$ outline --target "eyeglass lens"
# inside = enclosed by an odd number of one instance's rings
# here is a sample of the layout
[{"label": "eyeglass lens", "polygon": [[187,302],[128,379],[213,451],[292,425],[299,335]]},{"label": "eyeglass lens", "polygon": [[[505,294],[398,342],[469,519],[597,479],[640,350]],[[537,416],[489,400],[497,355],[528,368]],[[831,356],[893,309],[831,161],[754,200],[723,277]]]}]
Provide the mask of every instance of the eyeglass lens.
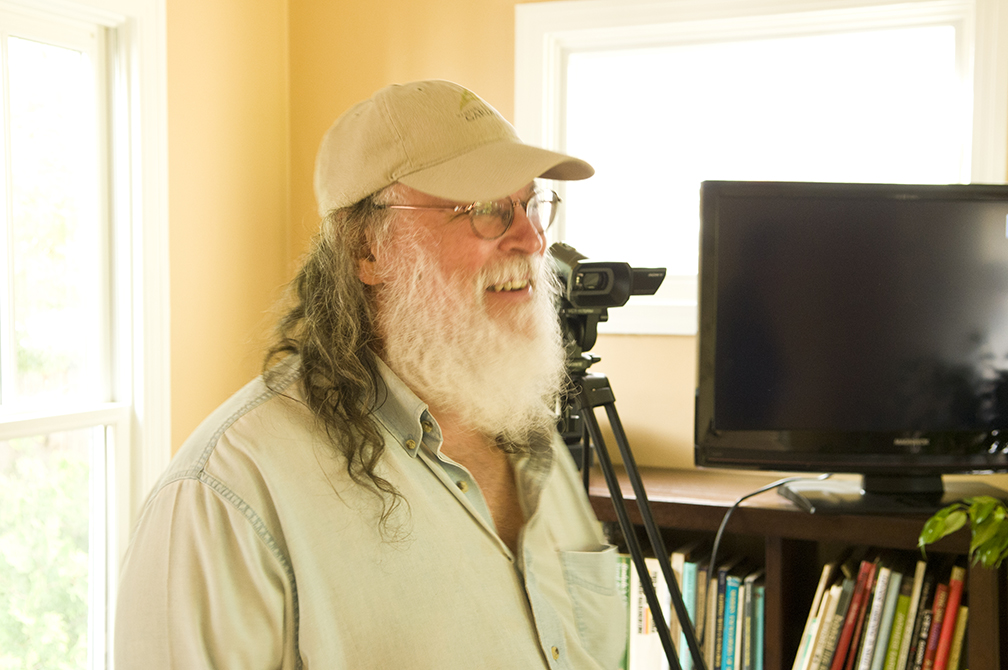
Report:
[{"label": "eyeglass lens", "polygon": [[[479,203],[470,213],[473,227],[478,235],[487,239],[493,239],[502,236],[510,226],[513,220],[513,209],[516,203],[508,200],[488,203]],[[545,232],[554,220],[556,214],[558,199],[553,192],[536,192],[530,197],[525,206],[526,215],[534,226],[541,232]]]}]

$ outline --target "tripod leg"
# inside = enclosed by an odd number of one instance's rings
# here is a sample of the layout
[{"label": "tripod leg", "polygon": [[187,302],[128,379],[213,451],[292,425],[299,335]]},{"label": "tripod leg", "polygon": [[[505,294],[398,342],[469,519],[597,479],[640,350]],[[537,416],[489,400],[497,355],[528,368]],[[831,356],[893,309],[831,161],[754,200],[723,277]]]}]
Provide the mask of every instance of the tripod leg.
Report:
[{"label": "tripod leg", "polygon": [[584,489],[586,494],[590,494],[589,488],[590,486],[590,468],[592,467],[591,444],[590,437],[587,432],[583,430],[582,439],[581,470]]},{"label": "tripod leg", "polygon": [[[643,554],[634,529],[627,512],[624,499],[594,413],[579,394],[582,414],[588,426],[597,452],[600,465],[606,480],[619,523],[636,569],[669,665],[676,670],[681,670],[672,640],[668,624],[657,600],[657,596],[648,571]],[[671,573],[670,568],[667,573],[663,567],[662,571],[668,583]],[[673,578],[669,586],[671,591],[675,583]]]},{"label": "tripod leg", "polygon": [[[615,406],[615,400],[607,379],[602,375],[589,375],[584,378],[578,399],[581,406],[580,411],[598,451],[600,465],[603,461],[603,454],[606,450],[597,419],[594,414],[594,407],[604,406],[620,452],[626,472],[632,486],[647,534],[669,588],[673,606],[679,621],[687,623],[683,627],[687,644],[695,667],[701,670],[705,667],[696,637],[693,633],[678,584],[673,577],[669,557],[660,533],[654,521],[639,472]],[[610,492],[619,517],[619,507],[624,506],[622,494],[617,483],[615,489],[610,485]],[[670,657],[669,663],[672,668],[679,668],[678,659],[673,662]],[[611,461],[605,453],[608,470],[612,469]],[[623,528],[624,535],[628,535],[627,529]],[[632,538],[636,544],[636,535]]]}]

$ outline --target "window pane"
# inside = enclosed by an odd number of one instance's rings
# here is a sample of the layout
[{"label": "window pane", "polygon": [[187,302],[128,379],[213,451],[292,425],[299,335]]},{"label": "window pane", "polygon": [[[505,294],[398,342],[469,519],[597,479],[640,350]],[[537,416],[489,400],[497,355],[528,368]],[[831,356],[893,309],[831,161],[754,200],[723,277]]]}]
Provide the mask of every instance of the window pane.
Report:
[{"label": "window pane", "polygon": [[[698,188],[705,179],[836,181],[953,182],[967,179],[969,110],[960,101],[970,98],[956,72],[955,31],[951,26],[869,31],[784,38],[572,53],[567,70],[566,151],[591,161],[598,171],[592,181],[567,185],[566,240],[591,258],[667,267],[670,275],[696,275],[698,248]],[[677,285],[668,281],[658,297]]]},{"label": "window pane", "polygon": [[95,430],[89,429],[0,442],[0,612],[0,668],[86,668],[88,655],[89,585],[89,455],[94,447]]},{"label": "window pane", "polygon": [[99,167],[95,85],[90,58],[79,51],[12,37],[8,40],[10,95],[11,234],[10,239],[11,322],[5,331],[8,341],[4,343],[3,403],[57,399],[104,400],[101,370],[103,345],[102,268],[107,256],[101,250],[98,186]]}]

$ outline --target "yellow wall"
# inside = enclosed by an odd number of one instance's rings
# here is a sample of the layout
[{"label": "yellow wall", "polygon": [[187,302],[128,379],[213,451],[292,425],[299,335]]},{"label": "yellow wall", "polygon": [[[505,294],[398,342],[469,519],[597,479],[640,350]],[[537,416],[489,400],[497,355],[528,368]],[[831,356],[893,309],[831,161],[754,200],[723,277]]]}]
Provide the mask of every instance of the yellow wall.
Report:
[{"label": "yellow wall", "polygon": [[209,412],[259,371],[261,334],[270,325],[264,316],[288,275],[288,186],[289,182],[287,0],[167,0],[168,162],[171,318],[172,443],[175,449]]},{"label": "yellow wall", "polygon": [[[169,159],[172,275],[173,443],[177,445],[212,408],[258,371],[260,335],[269,322],[265,315],[281,284],[291,275],[317,226],[311,175],[316,147],[324,131],[343,110],[388,83],[428,78],[454,79],[479,93],[507,117],[513,118],[514,56],[514,0],[213,0],[168,0]],[[692,465],[692,421],[695,374],[695,337],[602,336],[591,352],[603,358],[593,369],[610,377],[620,415],[639,464],[684,467]]]}]

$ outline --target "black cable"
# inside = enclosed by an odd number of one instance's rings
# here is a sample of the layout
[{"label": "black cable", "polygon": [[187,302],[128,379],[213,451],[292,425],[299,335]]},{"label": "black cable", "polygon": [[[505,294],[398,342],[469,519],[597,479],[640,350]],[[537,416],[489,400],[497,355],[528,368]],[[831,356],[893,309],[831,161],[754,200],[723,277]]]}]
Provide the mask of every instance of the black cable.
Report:
[{"label": "black cable", "polygon": [[[809,478],[802,476],[794,476],[778,480],[740,497],[732,504],[726,512],[715,536],[708,568],[708,579],[712,578],[715,574],[716,559],[722,536],[732,513],[742,502],[750,498],[792,482],[804,480]],[[697,625],[700,622],[695,622],[695,628],[700,632],[697,636],[699,644],[703,642],[706,627]],[[832,474],[824,474],[814,478],[821,481],[829,478]]]}]

